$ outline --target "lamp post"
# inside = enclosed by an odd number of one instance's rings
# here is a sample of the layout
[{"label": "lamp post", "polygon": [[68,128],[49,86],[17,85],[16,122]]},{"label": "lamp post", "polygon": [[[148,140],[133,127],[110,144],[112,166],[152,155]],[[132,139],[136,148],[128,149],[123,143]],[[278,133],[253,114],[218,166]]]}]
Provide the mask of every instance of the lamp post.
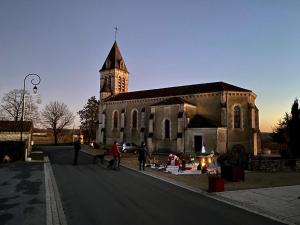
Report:
[{"label": "lamp post", "polygon": [[25,90],[26,84],[26,80],[28,77],[32,77],[31,81],[30,81],[32,85],[34,85],[33,89],[33,93],[36,94],[37,92],[37,85],[39,85],[41,81],[41,79],[39,75],[35,74],[30,74],[26,75],[23,82],[23,86],[22,101],[21,119],[21,135],[20,140],[22,143],[23,139],[23,126],[24,116],[25,98],[25,94],[26,88]]}]

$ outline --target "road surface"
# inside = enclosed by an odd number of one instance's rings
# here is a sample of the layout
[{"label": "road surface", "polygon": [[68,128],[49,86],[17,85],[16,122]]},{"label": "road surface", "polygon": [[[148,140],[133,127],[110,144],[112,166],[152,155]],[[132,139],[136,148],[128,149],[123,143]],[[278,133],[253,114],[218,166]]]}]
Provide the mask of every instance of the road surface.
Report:
[{"label": "road surface", "polygon": [[50,159],[60,194],[68,225],[181,225],[264,225],[276,225],[280,223],[204,196],[173,185],[148,176],[142,173],[121,167],[120,171],[109,170],[104,166],[99,164],[92,164],[92,157],[83,153],[79,153],[78,163],[77,167],[72,165],[74,152],[72,147],[43,147],[44,151],[48,154]]}]

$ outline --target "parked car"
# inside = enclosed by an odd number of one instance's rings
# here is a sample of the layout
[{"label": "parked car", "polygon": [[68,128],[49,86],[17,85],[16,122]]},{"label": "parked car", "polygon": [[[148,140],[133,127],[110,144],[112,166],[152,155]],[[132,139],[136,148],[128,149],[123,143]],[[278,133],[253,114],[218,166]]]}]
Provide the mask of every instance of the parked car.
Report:
[{"label": "parked car", "polygon": [[123,143],[122,146],[122,152],[127,153],[136,153],[138,149],[138,146],[136,144],[132,143]]}]

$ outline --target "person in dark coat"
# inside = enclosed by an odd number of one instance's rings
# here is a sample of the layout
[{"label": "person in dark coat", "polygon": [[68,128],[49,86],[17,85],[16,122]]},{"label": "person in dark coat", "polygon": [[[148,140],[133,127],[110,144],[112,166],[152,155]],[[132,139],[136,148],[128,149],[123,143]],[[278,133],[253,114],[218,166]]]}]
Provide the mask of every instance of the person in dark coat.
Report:
[{"label": "person in dark coat", "polygon": [[79,139],[75,141],[74,144],[74,160],[73,165],[77,165],[78,157],[79,150],[81,149],[80,140],[81,139]]},{"label": "person in dark coat", "polygon": [[145,143],[142,143],[141,149],[140,147],[138,150],[138,154],[139,166],[139,170],[145,170],[145,166],[146,158],[148,154],[148,153]]}]

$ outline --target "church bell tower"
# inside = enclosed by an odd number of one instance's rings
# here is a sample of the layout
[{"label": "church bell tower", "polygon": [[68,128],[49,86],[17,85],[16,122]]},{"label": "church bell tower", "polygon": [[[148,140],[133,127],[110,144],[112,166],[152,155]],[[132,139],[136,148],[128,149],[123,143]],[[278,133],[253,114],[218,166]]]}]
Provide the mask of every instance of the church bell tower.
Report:
[{"label": "church bell tower", "polygon": [[101,100],[108,97],[112,95],[116,95],[120,93],[123,93],[128,92],[128,77],[129,73],[127,69],[124,61],[116,41],[115,41],[102,67],[99,72],[100,72],[100,100]]}]

